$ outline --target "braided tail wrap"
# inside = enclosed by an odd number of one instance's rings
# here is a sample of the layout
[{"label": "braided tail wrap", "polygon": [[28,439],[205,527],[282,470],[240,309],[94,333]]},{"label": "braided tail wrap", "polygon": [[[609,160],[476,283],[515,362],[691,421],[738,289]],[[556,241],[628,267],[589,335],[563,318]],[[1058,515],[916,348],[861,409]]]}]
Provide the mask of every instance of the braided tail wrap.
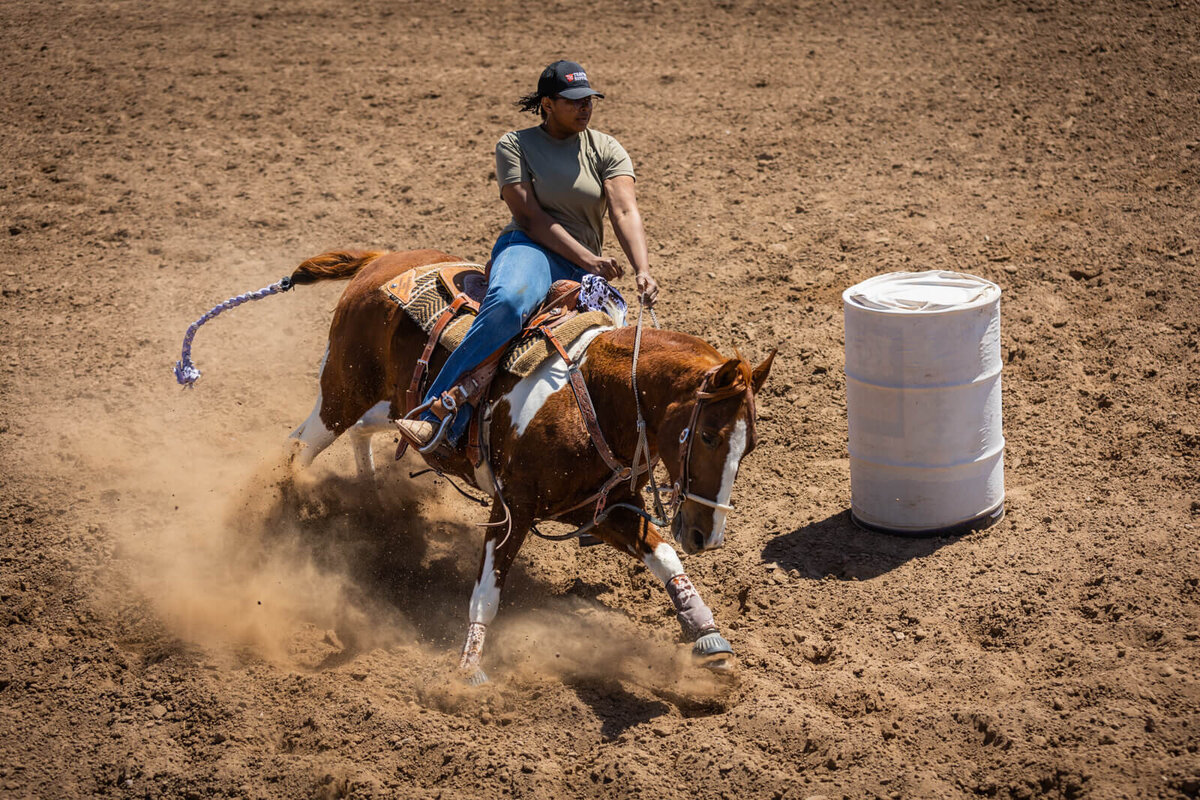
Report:
[{"label": "braided tail wrap", "polygon": [[309,284],[328,279],[342,279],[351,277],[362,267],[383,253],[373,251],[334,251],[317,256],[302,263],[292,274],[264,288],[233,297],[215,306],[189,326],[185,334],[180,360],[175,364],[174,371],[177,382],[185,388],[192,388],[202,374],[191,360],[192,342],[199,327],[228,309],[234,308],[252,300],[259,300],[278,293],[287,291],[297,285]]},{"label": "braided tail wrap", "polygon": [[284,277],[279,281],[259,290],[235,296],[215,306],[188,327],[182,345],[181,360],[176,362],[174,372],[177,382],[185,388],[192,388],[202,374],[191,360],[191,352],[192,342],[199,327],[226,310],[236,307],[252,300],[257,300],[292,288],[293,284],[291,277]]}]

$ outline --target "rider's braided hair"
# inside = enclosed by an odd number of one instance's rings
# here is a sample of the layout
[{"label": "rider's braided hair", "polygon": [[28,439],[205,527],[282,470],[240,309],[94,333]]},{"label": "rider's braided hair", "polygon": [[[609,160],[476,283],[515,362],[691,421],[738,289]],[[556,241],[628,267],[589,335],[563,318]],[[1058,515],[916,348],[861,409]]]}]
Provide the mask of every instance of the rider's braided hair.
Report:
[{"label": "rider's braided hair", "polygon": [[519,109],[524,112],[539,113],[544,120],[546,115],[542,107],[541,100],[547,95],[544,95],[536,91],[527,95],[521,97],[516,103]]}]

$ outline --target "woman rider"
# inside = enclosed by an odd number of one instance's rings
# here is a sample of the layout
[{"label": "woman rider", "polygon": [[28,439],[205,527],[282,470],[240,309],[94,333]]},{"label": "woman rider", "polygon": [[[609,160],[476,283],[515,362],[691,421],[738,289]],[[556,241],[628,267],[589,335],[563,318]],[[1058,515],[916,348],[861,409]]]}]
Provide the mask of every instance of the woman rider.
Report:
[{"label": "woman rider", "polygon": [[[496,146],[496,173],[502,197],[513,217],[494,245],[487,293],[466,336],[449,358],[425,396],[426,403],[452,388],[460,378],[515,336],[556,280],[580,280],[586,272],[612,281],[625,273],[616,259],[602,255],[603,217],[606,207],[616,236],[634,271],[638,292],[648,305],[655,301],[659,287],[650,274],[644,228],[636,202],[633,165],[623,147],[611,136],[589,129],[594,98],[605,96],[592,88],[581,65],[557,60],[541,73],[536,92],[519,100],[520,109],[541,113],[541,125],[504,134]],[[437,418],[427,410],[420,419],[399,421],[406,438],[423,447],[433,439]],[[453,446],[465,431],[472,412],[469,406],[460,410],[447,437]]]}]

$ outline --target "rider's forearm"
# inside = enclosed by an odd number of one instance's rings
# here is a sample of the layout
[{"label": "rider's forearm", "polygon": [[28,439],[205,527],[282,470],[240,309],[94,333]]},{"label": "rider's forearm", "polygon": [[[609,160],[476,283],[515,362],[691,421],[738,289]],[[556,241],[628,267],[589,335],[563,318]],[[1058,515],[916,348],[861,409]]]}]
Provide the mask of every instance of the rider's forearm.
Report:
[{"label": "rider's forearm", "polygon": [[548,214],[543,211],[539,214],[532,214],[528,220],[517,220],[531,239],[574,264],[582,269],[588,270],[589,258],[595,256]]},{"label": "rider's forearm", "polygon": [[619,243],[633,268],[635,275],[649,274],[649,260],[644,228],[640,212],[635,208],[620,214],[609,214]]}]

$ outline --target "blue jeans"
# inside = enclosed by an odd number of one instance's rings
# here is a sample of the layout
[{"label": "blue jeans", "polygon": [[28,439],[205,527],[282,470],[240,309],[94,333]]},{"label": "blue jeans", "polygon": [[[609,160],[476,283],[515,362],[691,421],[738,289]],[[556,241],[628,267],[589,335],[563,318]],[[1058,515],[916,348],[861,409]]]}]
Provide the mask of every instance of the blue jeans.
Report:
[{"label": "blue jeans", "polygon": [[[427,403],[454,386],[460,378],[521,332],[525,322],[543,300],[554,282],[565,279],[579,281],[586,273],[562,257],[547,250],[518,230],[500,235],[492,250],[492,263],[487,292],[478,314],[461,343],[453,352],[431,385],[424,399]],[[454,446],[466,430],[473,412],[469,405],[459,411],[448,433],[448,441]],[[438,419],[428,410],[420,418],[438,425]]]}]

